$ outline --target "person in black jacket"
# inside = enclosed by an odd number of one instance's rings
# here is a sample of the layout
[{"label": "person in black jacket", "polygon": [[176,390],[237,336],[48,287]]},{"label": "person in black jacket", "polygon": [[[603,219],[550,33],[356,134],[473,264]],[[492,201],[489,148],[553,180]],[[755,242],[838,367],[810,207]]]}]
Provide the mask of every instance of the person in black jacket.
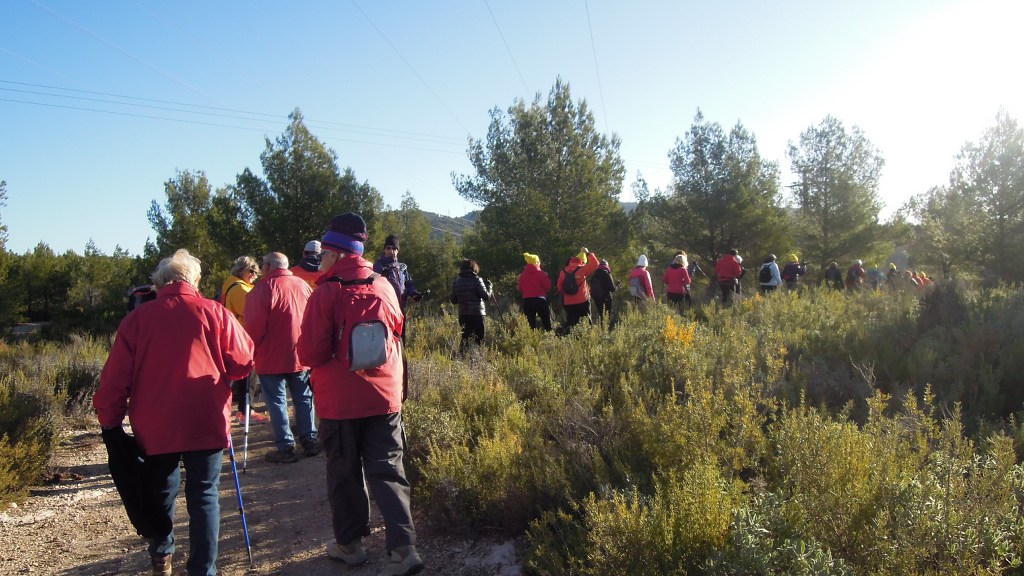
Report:
[{"label": "person in black jacket", "polygon": [[599,266],[590,278],[590,289],[591,297],[595,305],[598,322],[602,323],[605,310],[611,317],[612,297],[612,293],[617,289],[611,275],[610,267],[607,260],[602,259]]},{"label": "person in black jacket", "polygon": [[479,265],[474,260],[466,259],[461,264],[459,274],[453,284],[450,298],[451,304],[458,304],[458,317],[460,326],[462,330],[462,336],[460,348],[464,349],[471,335],[474,335],[476,344],[481,345],[485,335],[484,318],[486,314],[486,301],[492,298],[492,283],[479,277]]}]

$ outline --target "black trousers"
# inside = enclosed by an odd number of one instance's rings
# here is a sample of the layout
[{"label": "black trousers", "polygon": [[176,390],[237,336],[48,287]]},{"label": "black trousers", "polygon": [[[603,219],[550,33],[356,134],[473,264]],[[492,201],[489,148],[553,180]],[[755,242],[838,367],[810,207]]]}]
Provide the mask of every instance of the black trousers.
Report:
[{"label": "black trousers", "polygon": [[237,406],[240,413],[245,414],[246,412],[246,392],[249,382],[248,377],[244,379],[232,381],[232,398]]},{"label": "black trousers", "polygon": [[465,346],[471,336],[475,336],[475,341],[478,345],[482,344],[485,334],[484,316],[480,315],[459,315],[458,319],[462,330],[461,346]]},{"label": "black trousers", "polygon": [[589,322],[591,318],[591,312],[590,301],[588,300],[581,303],[568,305],[564,306],[566,317],[566,321],[563,329],[567,332],[585,317]]},{"label": "black trousers", "polygon": [[595,313],[599,321],[602,321],[606,312],[610,317],[612,306],[612,298],[610,294],[600,299],[594,299]]},{"label": "black trousers", "polygon": [[551,321],[550,307],[547,299],[542,297],[523,298],[522,307],[531,328],[542,328],[546,331],[552,330]]},{"label": "black trousers", "polygon": [[735,280],[730,280],[727,282],[721,282],[719,285],[721,292],[721,300],[723,304],[730,304],[735,293],[737,284]]}]

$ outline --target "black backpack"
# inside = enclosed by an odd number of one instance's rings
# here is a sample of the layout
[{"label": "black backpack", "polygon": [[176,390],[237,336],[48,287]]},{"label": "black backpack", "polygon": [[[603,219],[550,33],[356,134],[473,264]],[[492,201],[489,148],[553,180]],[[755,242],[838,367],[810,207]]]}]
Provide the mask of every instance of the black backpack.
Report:
[{"label": "black backpack", "polygon": [[156,288],[152,285],[143,285],[134,287],[127,292],[127,312],[130,312],[139,306],[145,303],[156,299]]},{"label": "black backpack", "polygon": [[582,267],[581,265],[570,272],[565,272],[562,287],[562,292],[566,295],[575,295],[579,290],[579,286],[577,281],[576,274]]},{"label": "black backpack", "polygon": [[758,279],[759,283],[763,284],[767,284],[771,282],[773,277],[771,267],[769,263],[764,263],[759,272]]}]

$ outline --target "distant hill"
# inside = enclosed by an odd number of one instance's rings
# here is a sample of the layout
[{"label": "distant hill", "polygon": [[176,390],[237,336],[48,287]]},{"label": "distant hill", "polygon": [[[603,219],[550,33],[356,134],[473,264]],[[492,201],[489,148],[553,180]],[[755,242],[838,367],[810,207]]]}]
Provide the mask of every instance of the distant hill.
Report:
[{"label": "distant hill", "polygon": [[460,217],[451,217],[424,211],[423,213],[428,219],[432,228],[430,234],[430,238],[435,240],[443,238],[445,233],[449,233],[453,234],[457,242],[461,242],[463,234],[475,225],[479,216],[479,211],[472,211]]},{"label": "distant hill", "polygon": [[[480,211],[476,210],[468,213],[460,217],[450,217],[426,211],[423,212],[430,222],[432,229],[430,233],[430,238],[436,240],[442,238],[445,233],[453,233],[457,242],[461,242],[462,237],[466,231],[474,226],[478,220]],[[637,206],[637,202],[621,202],[622,207],[627,213],[631,213]]]}]

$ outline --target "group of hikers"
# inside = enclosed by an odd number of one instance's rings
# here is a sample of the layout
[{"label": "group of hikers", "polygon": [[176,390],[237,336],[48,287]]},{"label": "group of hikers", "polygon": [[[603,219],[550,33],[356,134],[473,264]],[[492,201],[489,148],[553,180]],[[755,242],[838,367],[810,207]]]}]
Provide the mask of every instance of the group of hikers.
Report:
[{"label": "group of hikers", "polygon": [[[602,322],[612,309],[613,293],[622,286],[613,279],[609,263],[584,247],[560,269],[555,284],[542,268],[539,255],[523,252],[524,266],[518,278],[518,290],[521,294],[521,309],[531,328],[552,331],[551,296],[561,296],[565,319],[558,332],[563,335],[583,320]],[[714,262],[712,274],[708,275],[680,249],[665,268],[661,280],[665,302],[678,310],[693,304],[692,293],[697,274],[705,276],[723,304],[728,305],[742,292],[742,281],[747,271],[737,250],[732,249]],[[866,268],[858,258],[844,272],[835,261],[824,272],[820,282],[831,289],[852,291],[866,289],[914,290],[922,294],[934,283],[921,271],[907,270],[899,271],[893,262],[885,273],[875,267]],[[480,279],[479,265],[473,260],[464,260],[449,301],[458,305],[463,347],[472,339],[478,344],[485,336],[484,318],[488,301],[495,302],[491,281]],[[769,254],[759,266],[756,282],[762,295],[783,287],[793,290],[807,283],[808,268],[795,254],[790,254],[786,263],[780,266],[776,254]],[[629,299],[640,307],[657,301],[647,255],[641,254],[628,275]]]},{"label": "group of hikers", "polygon": [[[368,561],[362,538],[369,536],[369,488],[385,522],[387,559],[381,576],[408,576],[422,569],[410,507],[411,490],[403,465],[405,442],[402,408],[409,387],[404,343],[406,306],[430,293],[417,290],[407,266],[399,261],[400,238],[388,235],[380,257],[372,263],[363,257],[368,232],[361,216],[352,212],[333,217],[322,237],[305,244],[302,259],[292,267],[284,253],[268,252],[259,263],[249,255],[236,258],[215,300],[199,294],[200,261],[183,248],[162,260],[151,276],[155,289],[130,294],[129,313],[120,324],[93,400],[111,461],[140,460],[128,474],[135,487],[131,498],[126,483],[114,478],[132,523],[148,541],[153,574],[171,574],[175,544],[173,520],[182,462],[186,472],[184,486],[189,515],[190,552],[185,566],[188,574],[215,575],[219,532],[219,486],[224,450],[235,460],[230,431],[234,419],[247,430],[251,421],[270,422],[275,447],[264,456],[269,463],[289,464],[324,452],[333,539],[326,546],[326,556],[355,567]],[[553,284],[537,254],[523,252],[524,266],[518,280],[522,309],[531,328],[552,331],[552,312],[548,297],[560,295],[565,316],[560,335],[585,320],[602,322],[611,313],[613,293],[621,289],[607,261],[583,246],[560,270]],[[726,306],[740,293],[746,270],[737,249],[718,257],[709,276],[680,249],[660,276],[665,302],[679,310],[692,304],[691,290],[697,275],[706,276]],[[463,259],[447,300],[457,308],[463,346],[484,343],[487,302],[495,303],[494,285],[482,277],[476,260]],[[844,273],[834,261],[823,274],[824,285],[834,289],[924,289],[932,282],[922,272],[898,271],[894,263],[885,274],[856,260]],[[808,269],[794,253],[782,267],[771,253],[758,267],[757,283],[763,295],[780,288],[799,289]],[[627,277],[629,298],[641,307],[657,301],[647,255],[640,255]],[[250,408],[250,382],[258,381],[267,417]],[[287,395],[291,395],[295,420],[294,433],[288,409]],[[121,424],[127,415],[135,437],[128,436]]]},{"label": "group of hikers", "polygon": [[[385,523],[386,557],[381,576],[404,576],[418,573],[425,566],[416,548],[416,535],[410,507],[411,491],[402,460],[406,442],[401,410],[407,394],[403,307],[407,301],[421,299],[405,266],[398,264],[399,238],[388,236],[382,257],[373,263],[363,258],[368,229],[362,217],[352,212],[333,217],[322,237],[306,244],[302,261],[291,268],[286,255],[272,251],[259,262],[246,255],[235,260],[216,300],[198,293],[202,263],[184,248],[161,260],[151,277],[156,292],[128,313],[119,326],[93,400],[110,458],[112,475],[135,530],[147,540],[153,574],[171,574],[175,549],[173,521],[182,463],[185,470],[184,490],[188,513],[189,553],[184,567],[189,575],[216,575],[220,521],[219,487],[225,449],[236,467],[231,437],[233,389],[240,422],[247,427],[256,414],[248,405],[248,380],[253,373],[259,382],[276,446],[265,455],[268,462],[284,464],[324,453],[333,540],[326,544],[326,556],[352,566],[364,565],[369,557],[362,539],[370,534],[369,489]],[[291,394],[296,422],[293,434],[285,394]],[[122,428],[127,415],[134,437]]]}]

